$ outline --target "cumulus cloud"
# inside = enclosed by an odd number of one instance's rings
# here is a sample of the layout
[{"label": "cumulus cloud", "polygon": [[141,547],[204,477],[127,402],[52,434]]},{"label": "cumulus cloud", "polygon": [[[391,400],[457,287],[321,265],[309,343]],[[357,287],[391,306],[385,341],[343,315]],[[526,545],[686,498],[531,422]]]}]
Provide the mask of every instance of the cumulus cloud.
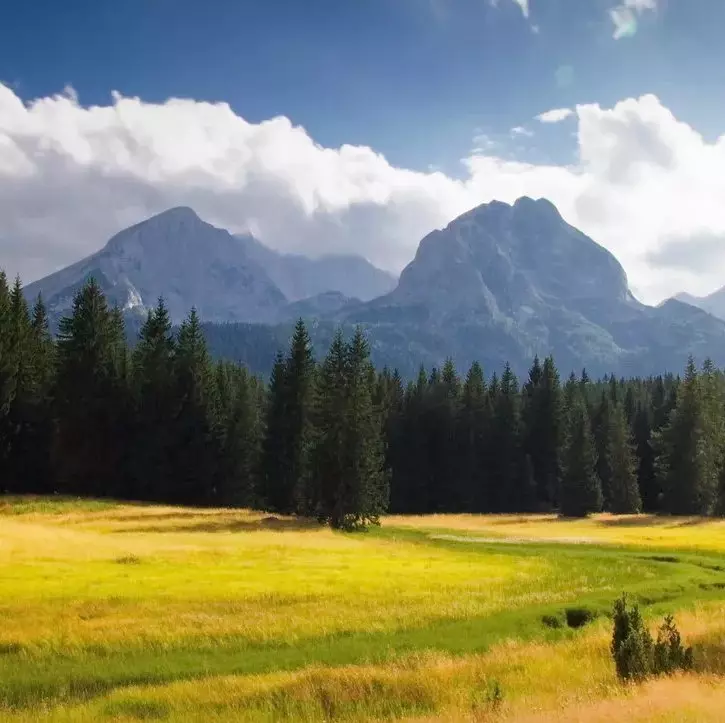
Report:
[{"label": "cumulus cloud", "polygon": [[526,128],[522,126],[516,126],[511,129],[510,132],[511,137],[523,136],[526,137],[533,137],[534,133]]},{"label": "cumulus cloud", "polygon": [[569,108],[559,108],[547,111],[536,116],[536,120],[542,123],[552,124],[561,122],[574,115],[574,111]]},{"label": "cumulus cloud", "polygon": [[692,242],[692,253],[710,254],[714,244],[701,244],[697,239],[725,237],[725,136],[711,144],[691,127],[679,121],[653,96],[625,100],[610,108],[584,104],[576,108],[578,155],[575,164],[564,166],[527,163],[503,159],[495,148],[483,143],[464,162],[462,178],[396,167],[369,147],[322,148],[302,129],[281,116],[258,124],[246,122],[227,105],[175,99],[157,105],[115,95],[109,105],[83,107],[70,92],[25,103],[9,88],[0,84],[0,265],[30,281],[98,250],[113,233],[173,205],[190,205],[203,219],[234,232],[251,231],[270,246],[285,251],[310,253],[356,252],[380,266],[397,272],[411,259],[421,237],[471,207],[495,199],[511,202],[521,195],[550,198],[568,220],[611,250],[622,262],[638,295],[653,303],[681,289],[702,295],[725,283],[717,264],[665,263],[667,244]]}]

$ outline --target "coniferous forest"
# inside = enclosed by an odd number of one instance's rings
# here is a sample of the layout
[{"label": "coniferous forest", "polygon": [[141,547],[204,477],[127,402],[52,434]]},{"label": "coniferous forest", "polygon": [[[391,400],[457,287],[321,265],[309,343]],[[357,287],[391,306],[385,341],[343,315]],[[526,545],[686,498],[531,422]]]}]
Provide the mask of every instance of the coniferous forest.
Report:
[{"label": "coniferous forest", "polygon": [[373,369],[364,333],[359,329],[350,340],[336,334],[325,359],[315,360],[306,326],[299,321],[287,352],[279,354],[267,384],[239,365],[210,359],[199,318],[193,310],[175,333],[162,299],[148,316],[133,347],[128,347],[122,312],[109,306],[98,285],[91,280],[77,294],[54,339],[41,298],[29,309],[18,280],[12,288],[0,273],[0,490],[9,493],[52,493],[209,506],[249,506],[316,517],[338,528],[351,529],[375,522],[385,513],[558,511],[565,516],[581,516],[604,510],[620,515],[643,511],[687,515],[725,515],[725,376],[707,360],[699,369],[691,360],[683,376],[591,380],[585,370],[562,379],[552,358],[534,359],[527,378],[519,381],[508,365],[487,375],[476,362],[462,377],[451,360],[406,382],[394,371]]}]

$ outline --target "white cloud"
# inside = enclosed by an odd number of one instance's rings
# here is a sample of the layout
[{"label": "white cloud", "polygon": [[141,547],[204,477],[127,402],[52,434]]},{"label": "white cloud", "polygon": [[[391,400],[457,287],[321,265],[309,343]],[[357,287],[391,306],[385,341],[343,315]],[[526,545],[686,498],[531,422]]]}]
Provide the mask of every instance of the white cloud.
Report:
[{"label": "white cloud", "polygon": [[[522,14],[527,18],[529,17],[529,0],[512,0],[512,2],[518,6],[521,10]],[[493,7],[499,7],[499,0],[489,0],[489,4]]]},{"label": "white cloud", "polygon": [[625,0],[621,4],[616,6],[609,11],[609,15],[614,27],[613,35],[614,39],[619,39],[634,36],[638,29],[638,16],[645,11],[655,11],[657,8],[657,0]]},{"label": "white cloud", "polygon": [[547,111],[535,117],[536,119],[542,123],[552,124],[561,122],[574,115],[574,111],[569,108],[559,108]]},{"label": "white cloud", "polygon": [[[624,100],[609,110],[590,104],[576,107],[578,158],[571,166],[542,165],[504,160],[487,144],[464,161],[464,178],[456,180],[440,172],[421,172],[395,167],[369,147],[324,148],[314,142],[305,131],[281,116],[255,125],[236,115],[228,105],[173,99],[159,105],[117,95],[108,106],[82,107],[71,94],[46,97],[25,106],[10,88],[0,85],[0,265],[29,281],[98,249],[116,231],[173,205],[189,205],[211,223],[237,231],[250,230],[275,249],[312,253],[357,251],[384,268],[399,270],[412,256],[421,237],[472,206],[495,199],[511,202],[521,195],[550,198],[567,219],[614,252],[627,269],[633,286],[645,300],[654,302],[681,289],[702,295],[725,283],[725,271],[716,263],[704,263],[725,233],[725,136],[711,144],[691,127],[679,121],[653,96]],[[690,243],[690,255],[681,252]]]},{"label": "white cloud", "polygon": [[534,133],[526,128],[522,126],[518,126],[511,128],[510,133],[511,137],[523,136],[526,137],[533,137]]},{"label": "white cloud", "polygon": [[520,7],[524,17],[529,18],[529,0],[512,0]]}]

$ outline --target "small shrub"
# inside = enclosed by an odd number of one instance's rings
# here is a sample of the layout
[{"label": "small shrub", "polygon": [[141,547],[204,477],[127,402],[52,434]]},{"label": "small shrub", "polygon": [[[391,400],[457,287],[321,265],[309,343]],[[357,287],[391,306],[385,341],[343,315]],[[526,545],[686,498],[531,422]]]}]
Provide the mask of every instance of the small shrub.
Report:
[{"label": "small shrub", "polygon": [[680,634],[671,615],[668,615],[665,619],[658,632],[657,642],[654,647],[653,670],[654,674],[670,674],[678,670],[691,670],[693,666],[693,652],[691,647],[685,648],[682,643]]},{"label": "small shrub", "polygon": [[693,666],[693,648],[685,648],[672,616],[667,616],[659,629],[656,644],[644,623],[637,605],[627,608],[626,597],[622,596],[614,605],[614,625],[611,650],[619,679],[627,681],[640,681],[651,675],[670,674],[678,670],[691,670]]},{"label": "small shrub", "polygon": [[136,565],[141,564],[142,561],[140,557],[131,554],[131,555],[122,556],[115,559],[116,564],[129,565]]},{"label": "small shrub", "polygon": [[631,609],[627,608],[627,598],[623,597],[615,602],[614,611],[614,626],[611,650],[614,659],[618,677],[622,680],[641,681],[652,673],[653,667],[653,640],[642,619],[638,606],[634,605]]}]

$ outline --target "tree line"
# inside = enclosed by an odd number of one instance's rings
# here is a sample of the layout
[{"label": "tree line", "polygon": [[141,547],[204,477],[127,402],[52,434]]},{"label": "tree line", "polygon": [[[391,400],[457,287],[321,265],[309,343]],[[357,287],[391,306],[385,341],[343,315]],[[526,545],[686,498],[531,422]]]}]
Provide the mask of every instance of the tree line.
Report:
[{"label": "tree line", "polygon": [[552,358],[536,359],[522,384],[508,365],[488,378],[476,362],[462,379],[451,360],[406,383],[396,371],[374,369],[365,335],[359,328],[348,340],[338,331],[324,360],[315,360],[307,327],[300,319],[286,353],[279,353],[266,384],[240,365],[210,359],[200,320],[194,310],[175,332],[162,299],[148,315],[135,343],[128,346],[122,311],[109,305],[93,279],[78,291],[55,339],[41,298],[29,309],[19,280],[11,287],[0,273],[0,490],[10,493],[56,493],[211,506],[248,506],[315,517],[343,529],[375,523],[383,513],[558,511],[570,517],[606,510],[620,515],[642,511],[708,515],[725,513],[725,376],[708,361],[699,370],[691,360],[683,376],[590,380],[585,370],[562,381]]}]

